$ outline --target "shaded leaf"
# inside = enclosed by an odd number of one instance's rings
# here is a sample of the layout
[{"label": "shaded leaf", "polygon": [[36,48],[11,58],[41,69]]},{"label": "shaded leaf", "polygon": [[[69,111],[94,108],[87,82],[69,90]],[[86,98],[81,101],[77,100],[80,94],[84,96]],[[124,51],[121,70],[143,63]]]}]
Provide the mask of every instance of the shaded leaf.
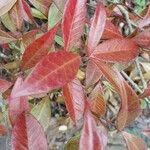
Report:
[{"label": "shaded leaf", "polygon": [[120,74],[117,70],[114,70],[112,69],[107,65],[103,63],[99,62],[95,60],[93,60],[93,61],[98,68],[100,72],[114,87],[120,96],[121,98],[121,105],[119,113],[117,119],[117,127],[120,131],[121,130],[131,122],[134,121],[137,116],[139,116],[140,112],[140,102],[138,97],[134,91],[127,83]]},{"label": "shaded leaf", "polygon": [[[47,55],[36,65],[32,71],[28,76],[24,82],[22,88],[16,94],[17,98],[18,96],[29,95],[34,95],[48,92],[50,90],[63,87],[64,85],[68,83],[75,78],[76,75],[79,68],[80,63],[80,59],[79,55],[70,53],[62,50],[63,51],[54,52]],[[68,73],[69,71],[69,75]]]},{"label": "shaded leaf", "polygon": [[0,92],[2,93],[6,91],[7,89],[11,87],[12,83],[7,81],[8,80],[0,79]]},{"label": "shaded leaf", "polygon": [[145,30],[134,37],[133,40],[140,46],[146,48],[150,48],[150,29],[145,29]]},{"label": "shaded leaf", "polygon": [[105,115],[106,111],[106,102],[105,102],[103,94],[101,85],[99,84],[97,84],[95,88],[93,90],[90,95],[90,101],[91,99],[90,103],[91,102],[90,108],[93,114],[97,116],[99,118],[104,115]]},{"label": "shaded leaf", "polygon": [[63,93],[66,106],[70,116],[73,121],[75,122],[81,118],[83,116],[85,104],[85,97],[83,89],[81,84],[79,80],[77,79],[75,79],[63,87]]},{"label": "shaded leaf", "polygon": [[9,43],[16,40],[16,39],[7,33],[1,30],[0,31],[0,45],[3,44]]},{"label": "shaded leaf", "polygon": [[43,13],[47,18],[48,14],[48,10],[50,6],[51,2],[51,0],[29,0],[32,5],[40,11],[42,12],[40,13]]},{"label": "shaded leaf", "polygon": [[150,82],[149,80],[148,86],[140,96],[140,98],[142,98],[150,96]]},{"label": "shaded leaf", "polygon": [[5,126],[1,124],[0,125],[0,136],[3,136],[7,134],[7,130]]},{"label": "shaded leaf", "polygon": [[20,77],[19,76],[13,88],[9,99],[8,100],[8,104],[9,108],[8,106],[9,117],[12,124],[13,126],[18,116],[23,112],[28,110],[29,108],[28,104],[28,100],[27,97],[24,97],[14,98],[15,93],[19,90],[23,82],[22,78]]},{"label": "shaded leaf", "polygon": [[106,41],[101,44],[98,45],[92,54],[91,57],[100,61],[111,62],[127,62],[132,60],[136,58],[134,57],[137,57],[139,53],[138,47],[136,43],[130,39],[111,39]]},{"label": "shaded leaf", "polygon": [[48,16],[48,29],[51,29],[52,28],[61,21],[62,17],[63,14],[62,14],[66,1],[67,0],[58,1],[58,0],[54,2],[51,4],[51,5],[49,9]]},{"label": "shaded leaf", "polygon": [[50,100],[48,96],[45,97],[36,105],[32,108],[31,113],[40,123],[42,126],[45,132],[49,126],[50,122],[51,115],[51,111]]},{"label": "shaded leaf", "polygon": [[44,34],[44,35],[37,39],[28,46],[25,51],[22,57],[21,69],[22,68],[24,70],[34,67],[38,61],[48,53],[48,48],[50,48],[52,46],[54,39],[57,29],[57,26],[56,26],[50,30]]},{"label": "shaded leaf", "polygon": [[138,27],[140,28],[144,28],[142,27],[150,25],[150,5],[149,7],[146,14],[143,19],[141,19],[138,23]]},{"label": "shaded leaf", "polygon": [[122,38],[122,36],[118,29],[116,27],[110,20],[106,20],[106,22],[103,34],[102,35],[102,39],[109,39],[118,38]]},{"label": "shaded leaf", "polygon": [[[92,115],[89,110],[86,110],[84,117],[84,123],[81,136],[79,146],[79,150],[104,150],[106,146],[105,143],[107,143],[106,140],[107,142],[105,131],[104,133],[102,128],[102,132],[100,128],[99,130],[94,119]],[[103,141],[104,139],[105,141],[105,142]]]},{"label": "shaded leaf", "polygon": [[95,48],[98,44],[102,35],[102,34],[104,30],[106,19],[106,13],[104,5],[102,3],[98,3],[100,4],[97,4],[96,10],[94,15],[92,19],[91,27],[90,28],[87,47],[88,55],[91,55]]},{"label": "shaded leaf", "polygon": [[79,41],[82,34],[85,21],[86,11],[86,1],[88,0],[68,0],[65,6],[62,22],[62,29],[63,33],[64,45],[65,50],[69,50],[75,46],[78,41]]},{"label": "shaded leaf", "polygon": [[89,61],[86,68],[86,86],[87,88],[90,87],[90,86],[95,84],[101,77],[101,76],[97,68],[93,62],[91,61]]},{"label": "shaded leaf", "polygon": [[122,132],[122,134],[126,142],[128,149],[129,150],[147,150],[147,147],[145,143],[142,139],[131,134],[126,132]]},{"label": "shaded leaf", "polygon": [[48,149],[46,137],[44,134],[44,131],[38,121],[30,114],[22,113],[17,119],[14,126],[12,130],[11,141],[11,149],[14,150],[36,150],[34,149],[41,150],[46,150]]},{"label": "shaded leaf", "polygon": [[13,6],[16,2],[18,0],[2,0],[0,3],[0,16],[1,16],[8,12]]}]

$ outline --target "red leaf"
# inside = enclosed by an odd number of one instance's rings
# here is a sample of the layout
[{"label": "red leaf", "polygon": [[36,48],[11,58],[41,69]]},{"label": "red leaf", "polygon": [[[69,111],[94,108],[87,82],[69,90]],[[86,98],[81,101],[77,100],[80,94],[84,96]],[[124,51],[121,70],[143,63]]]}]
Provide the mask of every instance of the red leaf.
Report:
[{"label": "red leaf", "polygon": [[21,96],[29,95],[33,95],[45,93],[49,91],[54,89],[63,87],[66,84],[70,82],[74,79],[76,75],[79,68],[80,62],[80,56],[76,54],[74,54],[64,51],[57,51],[59,52],[54,52],[47,55],[36,65],[32,71],[28,76],[24,82],[22,86],[16,95],[16,97]]},{"label": "red leaf", "polygon": [[134,91],[132,89],[122,77],[118,71],[113,70],[105,64],[97,61],[95,60],[93,60],[93,61],[98,68],[100,72],[114,87],[120,96],[121,98],[121,105],[119,113],[117,119],[117,127],[120,131],[121,130],[130,123],[135,120],[136,117],[139,116],[140,112],[140,102],[138,97]]},{"label": "red leaf", "polygon": [[145,29],[145,30],[134,37],[133,40],[140,46],[146,48],[150,48],[150,29]]},{"label": "red leaf", "polygon": [[23,112],[28,110],[28,108],[29,110],[28,101],[27,97],[25,97],[13,98],[16,93],[17,93],[21,86],[23,82],[22,78],[20,77],[19,76],[12,90],[12,92],[8,102],[9,106],[8,108],[10,120],[13,126],[18,116]]},{"label": "red leaf", "polygon": [[85,104],[85,97],[83,89],[81,84],[79,80],[77,79],[75,79],[63,87],[63,94],[65,99],[65,103],[70,116],[73,121],[75,122],[80,119],[83,115]]},{"label": "red leaf", "polygon": [[57,30],[57,26],[56,26],[47,32],[41,37],[36,40],[27,47],[23,55],[22,60],[21,66],[23,70],[24,70],[34,67],[37,62],[48,53],[48,48],[50,48],[52,46],[55,35]]},{"label": "red leaf", "polygon": [[93,62],[91,61],[89,61],[86,68],[86,86],[87,88],[95,84],[101,77],[101,76],[97,68]]},{"label": "red leaf", "polygon": [[25,48],[31,44],[35,39],[36,38],[36,34],[38,31],[36,28],[35,30],[31,30],[31,31],[25,33],[22,37],[22,41]]},{"label": "red leaf", "polygon": [[46,137],[44,134],[44,131],[42,127],[36,119],[30,114],[22,113],[17,119],[14,126],[12,130],[11,143],[11,149],[14,150],[46,150],[48,149]]},{"label": "red leaf", "polygon": [[122,38],[122,35],[121,34],[116,27],[110,20],[106,20],[106,22],[103,34],[102,35],[102,39],[109,39],[118,38]]},{"label": "red leaf", "polygon": [[63,33],[64,45],[65,50],[69,50],[75,46],[78,41],[79,41],[82,34],[85,21],[86,11],[86,4],[87,0],[68,0],[65,6],[64,13],[62,21],[62,29]]},{"label": "red leaf", "polygon": [[147,89],[143,90],[145,91],[140,95],[140,98],[142,98],[150,96],[150,81],[149,81]]},{"label": "red leaf", "polygon": [[86,110],[84,118],[84,123],[82,132],[80,140],[79,149],[80,150],[104,150],[106,146],[107,140],[107,139],[106,130],[105,132],[103,127],[103,129],[100,128],[99,130],[94,119],[92,115],[89,110]]},{"label": "red leaf", "polygon": [[7,80],[0,79],[0,93],[2,93],[6,91],[7,89],[11,87],[12,83],[7,81]]},{"label": "red leaf", "polygon": [[33,17],[32,17],[30,8],[26,2],[27,1],[22,0],[18,0],[11,10],[10,11],[10,15],[12,20],[14,20],[14,24],[16,25],[19,30],[21,30],[23,23],[24,20],[29,22],[32,23]]},{"label": "red leaf", "polygon": [[146,14],[143,19],[141,19],[138,23],[139,28],[142,28],[146,26],[150,25],[150,5]]},{"label": "red leaf", "polygon": [[91,55],[95,48],[98,44],[102,35],[102,34],[104,30],[106,19],[106,13],[104,5],[101,3],[99,3],[96,8],[96,10],[94,16],[93,16],[91,25],[89,34],[88,43],[87,41],[88,45],[87,43],[88,49],[88,55]]},{"label": "red leaf", "polygon": [[128,61],[127,62],[132,60],[133,59],[137,56],[138,56],[139,52],[138,47],[136,43],[130,39],[112,39],[107,41],[106,41],[101,44],[98,45],[92,54],[91,57],[100,61],[111,62],[124,62]]},{"label": "red leaf", "polygon": [[145,143],[142,139],[131,134],[126,132],[122,132],[122,134],[126,142],[128,149],[129,150],[147,150],[147,147]]},{"label": "red leaf", "polygon": [[7,134],[7,130],[4,125],[0,124],[0,136],[3,136]]}]

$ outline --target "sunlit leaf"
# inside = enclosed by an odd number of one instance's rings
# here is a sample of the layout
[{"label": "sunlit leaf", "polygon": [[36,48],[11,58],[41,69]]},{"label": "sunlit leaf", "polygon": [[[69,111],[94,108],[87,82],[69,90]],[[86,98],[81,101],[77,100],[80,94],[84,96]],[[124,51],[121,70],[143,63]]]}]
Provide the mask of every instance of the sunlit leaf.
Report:
[{"label": "sunlit leaf", "polygon": [[18,77],[18,78],[13,88],[9,99],[8,100],[8,107],[9,105],[8,109],[10,121],[11,121],[11,122],[13,126],[18,116],[23,112],[28,110],[29,108],[28,104],[28,100],[27,97],[25,97],[13,98],[15,94],[21,86],[23,81],[21,77]]},{"label": "sunlit leaf", "polygon": [[34,8],[31,8],[32,14],[35,18],[42,19],[48,20],[47,19],[47,17],[38,10]]},{"label": "sunlit leaf", "polygon": [[83,115],[85,107],[85,98],[83,89],[81,84],[79,80],[77,79],[75,79],[63,87],[63,93],[66,106],[70,116],[73,121],[75,122],[80,119]]},{"label": "sunlit leaf", "polygon": [[49,126],[51,115],[51,111],[50,100],[48,96],[47,96],[45,97],[40,101],[42,102],[39,102],[36,106],[35,105],[31,111],[31,114],[39,121],[42,126],[45,132]]},{"label": "sunlit leaf", "polygon": [[44,35],[37,39],[28,46],[25,51],[22,58],[21,68],[24,70],[27,69],[34,67],[39,60],[48,53],[48,47],[49,49],[52,45],[53,44],[55,35],[57,30],[57,26],[56,26],[50,30],[44,34]]},{"label": "sunlit leaf", "polygon": [[46,137],[44,134],[44,131],[42,127],[36,119],[30,114],[22,113],[17,119],[14,126],[12,130],[11,141],[11,149],[14,150],[33,150],[37,149],[42,150],[46,150],[48,149]]},{"label": "sunlit leaf", "polygon": [[88,0],[68,0],[65,6],[62,22],[62,29],[63,33],[64,45],[65,50],[69,50],[74,47],[79,40],[82,34],[85,21],[86,11],[86,1]]},{"label": "sunlit leaf", "polygon": [[76,75],[79,68],[80,63],[80,59],[79,55],[70,53],[62,50],[61,51],[50,53],[43,58],[34,68],[32,71],[25,80],[21,89],[16,94],[17,98],[18,96],[29,95],[34,95],[48,92],[50,90],[62,87],[66,84],[68,83],[75,78]]},{"label": "sunlit leaf", "polygon": [[126,142],[128,150],[147,150],[147,147],[145,143],[142,139],[131,134],[126,132],[122,132],[122,134]]},{"label": "sunlit leaf", "polygon": [[8,12],[13,6],[16,2],[18,0],[1,0],[0,5],[0,16],[1,16]]},{"label": "sunlit leaf", "polygon": [[12,83],[6,80],[2,79],[0,79],[0,92],[2,93],[6,91],[10,86],[11,88]]},{"label": "sunlit leaf", "polygon": [[137,57],[139,53],[138,47],[136,43],[130,39],[111,39],[106,41],[101,44],[98,45],[92,54],[91,57],[100,61],[111,62],[127,62],[132,60],[136,58],[134,57]]},{"label": "sunlit leaf", "polygon": [[99,42],[101,37],[104,30],[106,19],[106,14],[104,5],[102,3],[98,3],[100,4],[97,4],[96,10],[94,15],[92,19],[91,27],[90,28],[87,47],[88,55],[92,55],[91,54],[94,50],[96,46],[97,46]]}]

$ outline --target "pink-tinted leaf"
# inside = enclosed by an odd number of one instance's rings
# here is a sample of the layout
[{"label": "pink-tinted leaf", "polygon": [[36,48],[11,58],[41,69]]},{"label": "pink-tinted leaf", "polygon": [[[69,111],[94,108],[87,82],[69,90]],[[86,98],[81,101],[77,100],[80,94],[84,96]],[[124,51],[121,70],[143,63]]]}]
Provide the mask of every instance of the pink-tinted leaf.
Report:
[{"label": "pink-tinted leaf", "polygon": [[52,1],[50,0],[29,0],[32,5],[40,11],[46,16],[48,16],[48,12],[50,5]]},{"label": "pink-tinted leaf", "polygon": [[142,27],[150,25],[150,5],[146,14],[143,19],[141,19],[138,23],[139,28],[144,28]]},{"label": "pink-tinted leaf", "polygon": [[50,90],[63,87],[66,84],[70,82],[74,79],[76,75],[79,68],[80,62],[80,57],[79,55],[70,53],[62,50],[63,51],[54,52],[47,55],[36,65],[32,71],[28,76],[24,82],[22,86],[16,95],[18,98],[18,96],[33,95],[45,93],[49,91]]},{"label": "pink-tinted leaf", "polygon": [[14,37],[5,32],[1,30],[0,31],[0,45],[3,44],[5,44],[16,40]]},{"label": "pink-tinted leaf", "polygon": [[79,80],[77,79],[75,79],[63,87],[63,93],[65,101],[66,106],[70,116],[73,121],[75,122],[80,119],[83,115],[85,104],[85,97],[83,89],[81,84]]},{"label": "pink-tinted leaf", "polygon": [[150,137],[150,129],[146,129],[148,130],[143,130],[142,132],[145,136]]},{"label": "pink-tinted leaf", "polygon": [[7,134],[7,130],[5,126],[1,124],[0,125],[0,136],[3,136]]},{"label": "pink-tinted leaf", "polygon": [[150,81],[149,81],[147,89],[143,90],[145,91],[140,95],[140,98],[142,98],[150,96]]},{"label": "pink-tinted leaf", "polygon": [[131,134],[126,132],[122,132],[122,134],[126,142],[128,150],[147,150],[147,147],[145,143],[142,139]]},{"label": "pink-tinted leaf", "polygon": [[102,35],[102,39],[109,39],[118,38],[122,38],[122,35],[121,34],[116,27],[110,20],[106,20],[106,22],[103,34]]},{"label": "pink-tinted leaf", "polygon": [[103,93],[101,85],[98,83],[91,93],[90,96],[89,95],[91,102],[90,100],[91,106],[90,104],[90,109],[95,116],[99,118],[104,115],[105,115],[106,111],[106,102],[105,102]]},{"label": "pink-tinted leaf", "polygon": [[8,12],[13,6],[16,2],[18,0],[1,0],[0,5],[0,16],[1,16]]},{"label": "pink-tinted leaf", "polygon": [[134,91],[127,83],[122,77],[118,71],[116,70],[111,69],[108,65],[105,64],[95,60],[93,60],[93,61],[98,68],[100,72],[114,87],[120,96],[121,98],[121,105],[119,113],[117,119],[117,127],[120,131],[121,130],[130,123],[135,120],[135,118],[139,116],[140,112],[140,102],[138,97]]},{"label": "pink-tinted leaf", "polygon": [[[33,19],[32,17],[30,8],[26,2],[27,1],[22,0],[18,0],[11,10],[10,13],[11,19],[15,21],[14,22],[17,27],[17,28],[21,30],[23,23],[24,20],[30,22],[31,24]],[[29,17],[28,15],[29,13]]]},{"label": "pink-tinted leaf", "polygon": [[12,130],[11,141],[11,149],[14,150],[46,150],[48,149],[46,137],[44,134],[44,131],[42,127],[36,119],[30,114],[22,113],[17,119],[14,126]]},{"label": "pink-tinted leaf", "polygon": [[99,3],[96,8],[96,10],[94,16],[93,16],[91,25],[88,39],[88,45],[87,43],[88,49],[87,47],[88,53],[88,55],[92,55],[91,54],[94,50],[96,46],[97,46],[99,42],[101,37],[104,30],[106,19],[106,13],[104,5],[101,3]]},{"label": "pink-tinted leaf", "polygon": [[99,130],[96,123],[96,122],[93,117],[90,111],[88,110],[86,110],[84,118],[84,123],[82,132],[79,145],[79,150],[104,150],[107,142],[105,141],[107,141],[107,137],[105,132],[101,131],[101,127]]},{"label": "pink-tinted leaf", "polygon": [[133,40],[140,46],[146,48],[150,48],[150,29],[145,29],[145,30],[134,37]]},{"label": "pink-tinted leaf", "polygon": [[86,11],[86,4],[87,0],[68,0],[65,6],[62,22],[62,27],[64,43],[65,50],[69,50],[75,46],[77,45],[75,44],[79,41],[82,34],[85,21]]},{"label": "pink-tinted leaf", "polygon": [[38,32],[37,28],[36,30],[32,30],[28,32],[25,33],[22,37],[22,41],[25,48],[31,44],[35,39],[36,37],[36,33]]},{"label": "pink-tinted leaf", "polygon": [[136,58],[134,57],[137,57],[139,53],[138,47],[136,43],[130,39],[112,39],[107,41],[106,41],[101,44],[98,45],[92,54],[91,57],[100,61],[111,62],[127,62],[132,60]]},{"label": "pink-tinted leaf", "polygon": [[86,86],[87,88],[91,86],[92,85],[93,85],[99,80],[101,76],[97,68],[93,62],[91,61],[89,61],[86,68]]},{"label": "pink-tinted leaf", "polygon": [[18,116],[23,112],[28,110],[29,108],[28,104],[28,100],[26,96],[25,97],[13,98],[16,93],[20,88],[23,82],[22,78],[20,77],[19,76],[12,90],[11,95],[8,102],[9,108],[8,106],[9,117],[12,124],[13,126]]},{"label": "pink-tinted leaf", "polygon": [[44,35],[33,42],[27,47],[23,55],[22,59],[21,68],[24,70],[34,67],[38,61],[42,59],[41,58],[45,56],[48,52],[48,48],[50,48],[52,46],[54,39],[57,29],[57,26],[56,26],[50,30],[44,34]]},{"label": "pink-tinted leaf", "polygon": [[0,79],[0,93],[2,93],[6,91],[7,89],[11,87],[12,83],[7,81],[8,80]]}]

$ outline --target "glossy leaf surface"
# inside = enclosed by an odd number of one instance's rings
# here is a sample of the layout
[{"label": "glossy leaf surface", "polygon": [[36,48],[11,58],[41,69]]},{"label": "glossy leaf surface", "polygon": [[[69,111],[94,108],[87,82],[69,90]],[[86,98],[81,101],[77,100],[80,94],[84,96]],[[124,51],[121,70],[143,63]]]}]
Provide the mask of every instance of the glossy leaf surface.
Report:
[{"label": "glossy leaf surface", "polygon": [[102,34],[104,30],[106,19],[106,14],[104,5],[101,3],[99,3],[96,8],[96,10],[94,16],[93,16],[91,25],[89,33],[87,48],[88,46],[88,53],[89,55],[93,52],[95,48],[98,44],[102,35]]},{"label": "glossy leaf surface", "polygon": [[104,42],[103,43],[98,45],[91,56],[91,57],[100,61],[111,62],[126,62],[130,61],[134,59],[138,56],[139,52],[137,44],[133,41],[129,39],[112,39]]},{"label": "glossy leaf surface", "polygon": [[83,89],[81,84],[79,80],[77,79],[75,79],[63,87],[63,93],[66,106],[70,116],[73,121],[75,122],[80,119],[83,115],[85,107],[85,97]]},{"label": "glossy leaf surface", "polygon": [[11,141],[11,149],[14,150],[46,150],[48,149],[46,137],[44,134],[44,131],[38,121],[30,114],[22,113],[17,119],[14,126],[12,130]]},{"label": "glossy leaf surface", "polygon": [[63,33],[64,45],[65,50],[69,50],[75,46],[78,41],[79,41],[82,34],[85,21],[86,11],[86,4],[87,0],[68,0],[65,6],[62,22],[62,29]]},{"label": "glossy leaf surface", "polygon": [[43,57],[48,53],[48,47],[49,49],[52,45],[53,44],[55,35],[57,30],[57,26],[55,26],[55,27],[47,32],[42,36],[36,40],[32,43],[26,48],[22,58],[21,68],[24,70],[27,69],[34,67],[39,61]]},{"label": "glossy leaf surface", "polygon": [[[29,95],[34,95],[48,92],[50,90],[63,87],[64,85],[68,83],[75,78],[76,75],[79,68],[80,62],[80,56],[76,54],[73,54],[62,50],[60,51],[51,53],[47,55],[36,65],[32,71],[28,76],[24,82],[21,89],[16,94],[17,98],[18,96]],[[68,73],[69,71],[69,75]]]}]

